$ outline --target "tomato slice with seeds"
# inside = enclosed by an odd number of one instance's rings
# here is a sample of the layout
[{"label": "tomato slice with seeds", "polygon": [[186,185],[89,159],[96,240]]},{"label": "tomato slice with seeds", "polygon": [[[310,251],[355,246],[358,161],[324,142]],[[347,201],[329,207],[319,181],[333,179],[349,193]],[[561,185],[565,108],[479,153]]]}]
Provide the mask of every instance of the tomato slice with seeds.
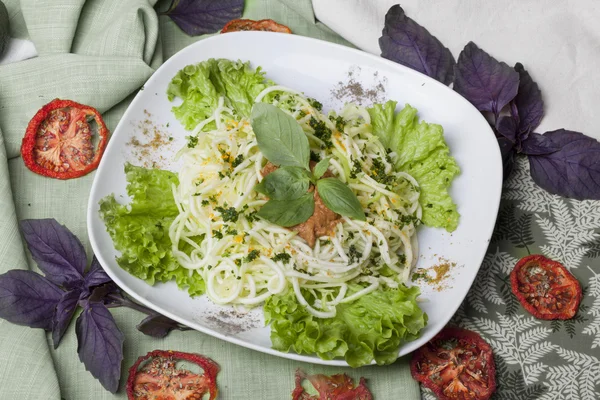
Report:
[{"label": "tomato slice with seeds", "polygon": [[[292,400],[372,400],[373,398],[371,393],[367,387],[366,382],[364,378],[360,378],[359,385],[355,387],[352,378],[345,374],[337,374],[330,377],[322,374],[308,375],[300,369],[297,369],[295,379],[296,386],[292,394]],[[319,395],[309,395],[305,390],[301,383],[306,379],[311,383],[317,391]]]},{"label": "tomato slice with seeds", "polygon": [[[21,154],[25,164],[30,170],[44,176],[60,179],[69,179],[82,176],[97,168],[107,144],[109,132],[99,112],[92,107],[84,105],[68,100],[55,99],[41,108],[29,122],[21,147]],[[95,120],[97,127],[97,147],[94,146],[94,137],[89,120]]]},{"label": "tomato slice with seeds", "polygon": [[265,31],[285,33],[292,33],[289,27],[285,25],[280,24],[276,22],[271,19],[266,19],[257,21],[248,19],[235,19],[237,20],[232,20],[227,23],[222,30],[221,33],[226,33],[240,31]]},{"label": "tomato slice with seeds", "polygon": [[446,327],[429,342],[414,352],[411,361],[411,373],[413,378],[432,390],[440,400],[486,400],[490,398],[496,389],[495,371],[492,348],[480,335],[472,331],[455,327]]},{"label": "tomato slice with seeds", "polygon": [[[212,360],[200,355],[183,352],[156,350],[138,358],[129,370],[126,391],[129,400],[198,400],[203,399],[205,394],[209,393],[209,400],[216,399],[218,392],[216,381],[220,367]],[[203,373],[199,374],[177,367],[177,362],[184,361],[198,365],[202,368]]]},{"label": "tomato slice with seeds", "polygon": [[531,255],[523,258],[516,264],[510,275],[511,287],[512,291],[525,309],[536,318],[547,320],[561,319],[562,320],[569,319],[575,316],[582,298],[582,291],[580,283],[563,265],[542,255]]}]

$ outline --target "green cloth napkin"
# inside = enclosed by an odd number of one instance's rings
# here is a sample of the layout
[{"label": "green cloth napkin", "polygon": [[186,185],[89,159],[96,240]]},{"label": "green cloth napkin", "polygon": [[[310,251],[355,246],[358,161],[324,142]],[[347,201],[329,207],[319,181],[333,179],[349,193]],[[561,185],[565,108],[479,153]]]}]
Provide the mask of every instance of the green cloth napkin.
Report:
[{"label": "green cloth napkin", "polygon": [[[186,36],[167,16],[158,17],[154,9],[165,10],[171,1],[141,0],[5,0],[11,20],[11,36],[33,40],[40,57],[0,67],[0,239],[0,273],[15,268],[36,268],[26,256],[18,229],[18,220],[29,218],[54,218],[74,232],[90,251],[86,226],[86,206],[93,174],[74,180],[62,181],[42,177],[27,170],[19,155],[19,147],[28,121],[41,106],[58,97],[91,105],[103,112],[109,129],[113,129],[135,93],[166,58],[187,45],[203,38]],[[193,331],[171,333],[166,339],[153,339],[138,332],[135,327],[144,317],[133,310],[113,309],[113,315],[125,336],[122,386],[116,395],[106,392],[78,360],[74,321],[57,350],[52,349],[49,336],[42,331],[18,326],[0,320],[0,399],[64,399],[69,400],[126,398],[123,388],[127,369],[137,357],[155,349],[170,349],[204,354],[216,360],[222,368],[218,382],[222,399],[288,399],[293,388],[295,368],[301,367],[310,373],[347,373],[356,379],[363,375],[378,399],[419,399],[419,386],[411,379],[406,358],[386,367],[367,367],[357,370],[310,365],[260,353]],[[255,0],[246,2],[244,17],[256,19],[271,18],[287,25],[297,34],[348,44],[322,24],[315,23],[310,0],[295,1]]]}]

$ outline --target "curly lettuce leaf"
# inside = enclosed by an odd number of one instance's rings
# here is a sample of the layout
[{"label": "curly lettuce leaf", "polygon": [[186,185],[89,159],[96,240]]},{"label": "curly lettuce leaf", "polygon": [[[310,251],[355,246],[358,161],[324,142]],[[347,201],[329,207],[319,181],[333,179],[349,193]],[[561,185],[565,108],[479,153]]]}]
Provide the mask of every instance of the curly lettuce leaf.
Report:
[{"label": "curly lettuce leaf", "polygon": [[264,73],[260,67],[254,69],[250,67],[249,62],[234,61],[223,59],[211,59],[194,65],[188,65],[177,73],[168,86],[167,94],[170,101],[180,97],[183,101],[181,105],[172,107],[173,113],[187,130],[191,130],[200,122],[211,116],[218,105],[219,97],[224,97],[227,105],[231,106],[238,115],[244,117],[249,117],[254,100],[258,94],[273,83],[265,80]]},{"label": "curly lettuce leaf", "polygon": [[[417,305],[416,298],[419,294],[419,288],[401,286],[396,289],[382,288],[363,296],[351,303],[337,305],[337,315],[333,318],[322,319],[312,316],[303,306],[299,304],[293,291],[289,291],[285,294],[274,296],[266,301],[264,309],[266,323],[271,325],[271,339],[274,349],[285,352],[294,351],[300,354],[315,354],[327,360],[342,356],[350,366],[355,367],[370,364],[373,360],[380,365],[391,364],[398,358],[399,348],[403,343],[416,339],[427,321],[427,316]],[[362,289],[360,285],[352,284],[349,289],[350,293]],[[304,294],[309,302],[313,300],[307,291]]]},{"label": "curly lettuce leaf", "polygon": [[423,121],[419,122],[416,109],[407,104],[399,113],[395,112],[397,102],[389,101],[384,104],[376,104],[368,109],[374,134],[378,136],[384,145],[396,153],[395,165],[398,170],[412,175],[420,185],[420,196],[419,200],[423,210],[422,221],[425,225],[435,227],[442,227],[451,232],[455,230],[458,224],[459,214],[456,206],[449,193],[449,188],[454,177],[459,174],[460,170],[455,160],[451,155],[443,136],[443,129],[440,125],[427,123]]},{"label": "curly lettuce leaf", "polygon": [[128,183],[127,191],[132,200],[129,205],[123,205],[117,202],[114,195],[108,196],[100,201],[100,214],[113,241],[116,249],[121,253],[116,262],[126,271],[152,285],[156,282],[164,282],[175,280],[179,288],[187,288],[191,296],[203,294],[206,286],[200,275],[193,273],[178,264],[171,250],[172,243],[168,233],[170,224],[179,213],[172,194],[172,184],[179,184],[177,175],[169,171],[134,166],[128,163],[124,166]]}]

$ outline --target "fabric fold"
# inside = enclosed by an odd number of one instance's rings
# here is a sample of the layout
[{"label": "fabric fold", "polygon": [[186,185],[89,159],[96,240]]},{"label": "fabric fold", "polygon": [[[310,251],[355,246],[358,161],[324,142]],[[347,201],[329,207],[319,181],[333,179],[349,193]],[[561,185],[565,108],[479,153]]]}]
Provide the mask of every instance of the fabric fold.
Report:
[{"label": "fabric fold", "polygon": [[[60,399],[60,392],[58,380],[53,367],[53,362],[44,331],[16,325],[0,319],[0,388],[2,398],[11,399]],[[27,269],[28,266],[20,233],[13,199],[8,166],[2,133],[0,129],[0,238],[0,274],[12,269]]]}]

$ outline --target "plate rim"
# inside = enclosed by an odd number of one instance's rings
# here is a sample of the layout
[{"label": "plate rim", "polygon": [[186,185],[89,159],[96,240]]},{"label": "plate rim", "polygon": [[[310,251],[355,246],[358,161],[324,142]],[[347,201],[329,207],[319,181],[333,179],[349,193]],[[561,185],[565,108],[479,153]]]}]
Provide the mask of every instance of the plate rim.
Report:
[{"label": "plate rim", "polygon": [[[94,213],[99,213],[95,194],[98,190],[99,183],[98,175],[105,164],[109,162],[107,157],[103,157],[96,171],[89,193],[86,221],[89,240],[93,251],[105,271],[114,282],[137,301],[154,310],[180,323],[200,332],[231,343],[260,352],[297,361],[315,364],[345,367],[349,366],[344,359],[324,360],[313,354],[309,355],[300,354],[293,352],[284,352],[249,342],[245,340],[230,336],[171,313],[159,306],[146,299],[119,279],[109,268],[104,268],[108,263],[100,251],[96,236],[93,227]],[[225,40],[237,36],[271,37],[275,35],[283,35],[293,41],[318,43],[319,46],[331,47],[337,50],[366,57],[372,61],[383,64],[416,78],[423,80],[428,84],[434,84],[453,93],[457,101],[461,101],[476,112],[477,118],[484,122],[488,130],[480,134],[495,135],[483,115],[467,100],[448,86],[418,71],[379,56],[354,48],[310,37],[269,32],[244,31],[228,33],[224,35],[215,35],[195,42],[181,49],[160,65],[142,86],[155,79],[165,69],[172,64],[176,64],[183,54],[191,52],[197,47],[204,46],[207,42]],[[482,265],[487,251],[487,247],[475,258],[479,260],[479,266],[468,283],[468,288],[453,310],[442,318],[442,324],[440,329],[425,333],[414,341],[402,343],[398,358],[406,356],[427,342],[443,329],[454,315],[466,297],[471,288]],[[492,211],[496,221],[500,204],[502,189],[502,161],[499,147],[495,146],[492,151],[497,167],[495,176],[491,176],[487,179],[496,181],[495,189],[495,204],[488,204],[488,208]],[[140,89],[121,117],[111,135],[124,130],[128,114],[136,107],[142,96]],[[485,234],[489,244],[495,224],[491,224],[491,229]],[[109,154],[111,147],[115,145],[116,141],[110,140],[104,154]],[[203,56],[203,59],[209,59],[211,56]],[[422,343],[418,346],[414,346],[418,342]],[[375,365],[374,361],[369,365]]]}]

